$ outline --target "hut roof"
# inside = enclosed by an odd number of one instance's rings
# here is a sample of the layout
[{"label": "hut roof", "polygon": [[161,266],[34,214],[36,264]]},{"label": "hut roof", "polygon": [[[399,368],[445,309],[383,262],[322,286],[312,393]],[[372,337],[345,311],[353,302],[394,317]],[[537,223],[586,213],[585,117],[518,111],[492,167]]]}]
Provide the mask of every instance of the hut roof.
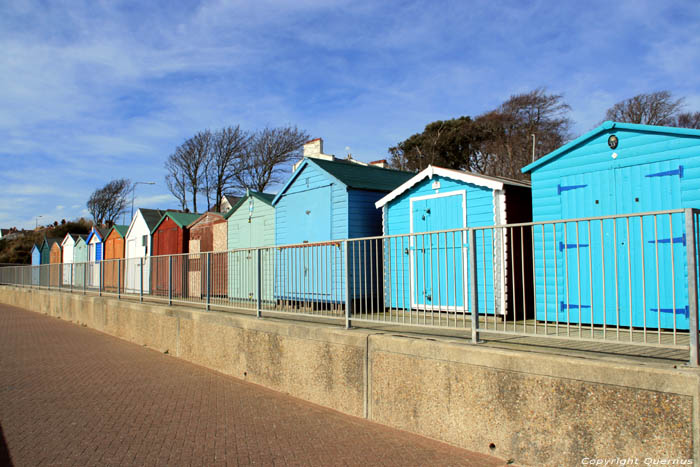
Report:
[{"label": "hut roof", "polygon": [[332,161],[320,159],[312,159],[306,158],[302,164],[298,167],[294,174],[276,196],[272,204],[276,204],[281,196],[290,186],[306,165],[313,164],[326,172],[343,184],[350,188],[364,190],[389,192],[408,180],[415,175],[414,173],[382,168],[369,165],[362,165],[349,161],[337,159]]},{"label": "hut roof", "polygon": [[228,219],[231,215],[251,197],[259,200],[266,204],[271,206],[274,199],[276,195],[272,194],[253,191],[248,190],[246,196],[240,198],[236,204],[224,215],[224,219]]},{"label": "hut roof", "polygon": [[619,129],[667,134],[690,136],[700,137],[700,129],[694,129],[648,125],[625,123],[606,121],[596,128],[564,145],[537,160],[521,169],[522,173],[526,173],[549,162],[559,156],[578,146],[582,145],[602,132],[613,129]]},{"label": "hut roof", "polygon": [[123,238],[126,236],[129,226],[127,225],[115,225],[110,229],[105,237],[105,239],[113,232],[111,231],[116,231],[119,236]]},{"label": "hut roof", "polygon": [[437,167],[430,165],[428,167],[417,174],[391,192],[387,195],[376,202],[375,205],[378,209],[398,197],[424,179],[428,178],[432,179],[434,175],[442,176],[448,178],[461,181],[475,185],[498,190],[502,189],[504,185],[512,185],[530,188],[530,182],[514,180],[506,178],[490,176],[463,171]]},{"label": "hut roof", "polygon": [[166,211],[162,216],[155,226],[151,230],[152,234],[164,220],[169,217],[171,219],[181,228],[184,228],[199,218],[202,215],[199,213],[188,213],[173,211]]}]

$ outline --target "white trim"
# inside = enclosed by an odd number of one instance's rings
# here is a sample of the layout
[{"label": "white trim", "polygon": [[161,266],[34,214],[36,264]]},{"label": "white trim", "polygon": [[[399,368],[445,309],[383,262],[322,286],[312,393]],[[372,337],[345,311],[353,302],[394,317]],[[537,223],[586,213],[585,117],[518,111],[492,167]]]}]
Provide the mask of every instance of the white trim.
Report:
[{"label": "white trim", "polygon": [[[409,251],[409,262],[410,284],[409,295],[410,305],[412,309],[424,309],[434,311],[440,310],[449,311],[456,311],[464,308],[467,298],[463,293],[463,303],[461,308],[458,308],[456,297],[454,306],[444,305],[446,306],[439,306],[423,304],[417,304],[414,298],[415,285],[414,262],[414,254],[415,248],[413,248],[416,236],[414,235],[413,206],[414,201],[418,201],[453,196],[462,196],[462,210],[463,214],[462,219],[462,228],[466,228],[467,222],[466,190],[456,190],[448,192],[414,197],[410,198],[409,206],[410,212],[410,224]],[[466,264],[467,258],[466,249],[463,249],[463,264]],[[467,277],[463,274],[463,279],[465,286],[467,285]],[[464,232],[462,236],[463,244],[466,240]],[[467,287],[462,290],[468,290]]]},{"label": "white trim", "polygon": [[520,186],[530,186],[528,184],[512,181],[500,180],[494,177],[486,176],[467,172],[441,168],[430,165],[427,168],[420,172],[375,203],[375,207],[379,208],[398,197],[406,191],[414,186],[419,182],[426,178],[432,179],[434,175],[437,175],[475,185],[489,188],[493,190],[502,190],[505,183]]},{"label": "white trim", "polygon": [[63,248],[67,244],[67,240],[70,239],[72,242],[74,246],[75,244],[75,240],[70,233],[67,233],[63,240],[62,239],[61,245]]},{"label": "white trim", "polygon": [[[494,305],[498,307],[494,311],[496,314],[505,315],[507,308],[507,298],[506,294],[508,277],[506,273],[506,265],[509,260],[510,251],[508,249],[508,229],[494,229],[493,247],[494,249],[494,270],[498,266],[498,274],[495,278],[499,283],[499,297],[494,297]],[[506,194],[505,190],[493,190],[494,206],[494,226],[507,224],[506,213]]]},{"label": "white trim", "polygon": [[131,232],[137,218],[137,217],[142,216],[140,207],[138,208],[135,214],[132,219],[125,235],[124,236],[125,240],[128,237]]}]

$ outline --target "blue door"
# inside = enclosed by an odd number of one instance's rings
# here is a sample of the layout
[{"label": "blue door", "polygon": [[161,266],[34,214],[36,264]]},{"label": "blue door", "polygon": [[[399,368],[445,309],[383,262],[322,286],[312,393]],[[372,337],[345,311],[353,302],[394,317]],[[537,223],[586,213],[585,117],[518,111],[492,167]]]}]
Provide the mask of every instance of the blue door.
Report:
[{"label": "blue door", "polygon": [[[276,296],[283,299],[306,301],[333,301],[342,300],[344,293],[342,289],[344,282],[342,274],[333,274],[333,272],[342,270],[342,261],[337,265],[337,260],[343,257],[338,252],[338,246],[329,244],[321,246],[281,248],[278,255],[277,289]],[[287,225],[288,233],[286,238],[287,244],[301,244],[321,242],[329,242],[332,238],[332,186],[328,185],[286,195]],[[333,264],[319,267],[322,258],[333,258]]]},{"label": "blue door", "polygon": [[[456,308],[461,310],[464,305],[465,282],[463,277],[464,251],[461,246],[464,242],[466,236],[462,231],[453,233],[427,234],[413,236],[411,240],[412,264],[412,301],[414,307],[446,310]],[[426,232],[463,228],[465,215],[464,192],[456,192],[443,196],[412,201],[413,233],[420,234]]]},{"label": "blue door", "polygon": [[[553,297],[554,310],[549,309],[548,318],[562,322],[582,323],[601,322],[610,310],[604,309],[602,288],[603,282],[609,287],[611,276],[604,277],[602,271],[614,270],[613,235],[604,222],[601,236],[601,221],[557,223],[552,239],[554,243],[552,250],[556,258],[556,292]],[[564,218],[594,217],[612,215],[616,214],[615,195],[615,180],[612,172],[604,171],[578,174],[562,178],[561,183],[557,188]]]},{"label": "blue door", "polygon": [[[689,329],[688,310],[684,215],[680,213],[671,215],[649,216],[618,221],[618,269],[620,273],[620,323],[639,327]],[[617,207],[619,213],[633,213],[665,210],[682,205],[680,184],[683,172],[677,159],[616,169]]]},{"label": "blue door", "polygon": [[[556,266],[556,314],[549,305],[548,319],[574,323],[587,323],[642,327],[688,329],[687,285],[683,213],[640,218],[571,222],[557,225],[555,242]],[[618,168],[608,171],[579,174],[563,178],[558,188],[564,218],[591,217],[665,210],[681,205],[680,181],[683,171],[676,159],[646,164]]]}]

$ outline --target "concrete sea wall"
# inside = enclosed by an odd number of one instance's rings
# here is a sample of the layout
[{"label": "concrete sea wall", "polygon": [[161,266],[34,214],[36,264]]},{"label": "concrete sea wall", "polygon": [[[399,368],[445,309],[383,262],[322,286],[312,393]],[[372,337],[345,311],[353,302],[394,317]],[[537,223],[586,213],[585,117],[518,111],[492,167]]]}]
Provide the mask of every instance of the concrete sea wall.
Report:
[{"label": "concrete sea wall", "polygon": [[457,340],[420,338],[364,329],[347,330],[332,326],[207,311],[52,291],[1,286],[0,302],[82,324],[97,330],[278,391],[349,414],[433,438],[474,451],[493,454],[521,465],[577,465],[599,459],[636,458],[642,466],[646,460],[699,460],[700,371],[668,365],[570,357],[470,345]]}]

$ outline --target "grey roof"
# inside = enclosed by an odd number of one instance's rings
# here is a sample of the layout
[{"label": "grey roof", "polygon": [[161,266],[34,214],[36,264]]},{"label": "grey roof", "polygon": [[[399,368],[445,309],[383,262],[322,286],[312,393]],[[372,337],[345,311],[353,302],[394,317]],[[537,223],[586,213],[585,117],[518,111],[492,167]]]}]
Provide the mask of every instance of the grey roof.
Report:
[{"label": "grey roof", "polygon": [[149,231],[152,231],[159,222],[163,216],[166,211],[157,209],[153,209],[139,208],[140,211],[148,227]]}]

